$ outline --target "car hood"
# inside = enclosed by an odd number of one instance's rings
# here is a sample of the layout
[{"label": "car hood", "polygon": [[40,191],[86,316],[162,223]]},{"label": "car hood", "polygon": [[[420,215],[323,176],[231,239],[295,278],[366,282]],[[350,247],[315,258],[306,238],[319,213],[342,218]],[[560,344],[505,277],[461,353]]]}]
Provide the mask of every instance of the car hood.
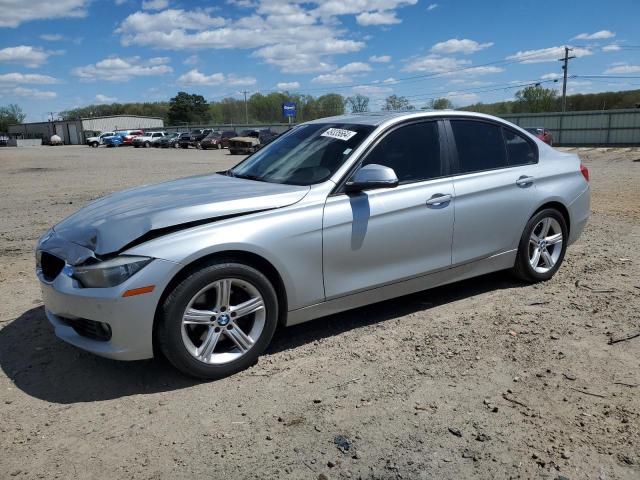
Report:
[{"label": "car hood", "polygon": [[259,139],[255,137],[233,137],[228,140],[233,141],[240,141],[250,143],[258,143],[259,141]]},{"label": "car hood", "polygon": [[211,174],[181,179],[122,191],[96,200],[53,227],[57,237],[89,249],[97,256],[115,253],[149,233],[154,231],[160,234],[164,230],[182,226],[187,227],[221,218],[288,206],[301,200],[309,192],[309,187],[269,183],[237,178],[219,174]]}]

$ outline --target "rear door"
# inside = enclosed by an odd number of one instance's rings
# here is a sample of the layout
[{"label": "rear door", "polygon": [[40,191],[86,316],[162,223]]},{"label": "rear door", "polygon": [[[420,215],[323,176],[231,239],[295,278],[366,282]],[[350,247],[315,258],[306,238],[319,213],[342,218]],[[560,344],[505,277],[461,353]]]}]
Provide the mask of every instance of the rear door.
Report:
[{"label": "rear door", "polygon": [[383,188],[348,194],[339,191],[328,198],[325,206],[323,228],[323,259],[325,290],[328,299],[345,295],[448,268],[451,263],[451,249],[453,218],[453,188],[451,179],[447,176],[442,128],[437,121],[421,121],[395,128],[384,135],[365,156],[362,164],[380,164],[394,169],[400,184],[394,188]]},{"label": "rear door", "polygon": [[500,124],[473,118],[450,118],[447,128],[453,162],[453,185],[455,192],[455,220],[453,236],[452,265],[458,265],[515,249],[536,202],[537,146],[523,135]]}]

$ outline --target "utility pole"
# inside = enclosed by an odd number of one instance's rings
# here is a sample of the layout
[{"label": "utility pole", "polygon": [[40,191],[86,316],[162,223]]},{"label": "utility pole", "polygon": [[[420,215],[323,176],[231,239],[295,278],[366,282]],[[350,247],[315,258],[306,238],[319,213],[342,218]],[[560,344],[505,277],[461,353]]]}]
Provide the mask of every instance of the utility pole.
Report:
[{"label": "utility pole", "polygon": [[574,56],[569,56],[569,52],[573,50],[566,46],[564,48],[565,52],[564,54],[564,58],[558,60],[564,62],[562,67],[563,71],[563,80],[562,103],[562,112],[566,112],[566,91],[567,87],[568,67],[568,62],[570,59],[577,58]]},{"label": "utility pole", "polygon": [[248,125],[248,109],[247,98],[247,94],[248,92],[246,90],[242,92],[244,94],[245,112],[245,124]]},{"label": "utility pole", "polygon": [[50,117],[50,121],[53,122],[54,120],[54,119],[53,115],[58,112],[46,112],[49,113]]}]

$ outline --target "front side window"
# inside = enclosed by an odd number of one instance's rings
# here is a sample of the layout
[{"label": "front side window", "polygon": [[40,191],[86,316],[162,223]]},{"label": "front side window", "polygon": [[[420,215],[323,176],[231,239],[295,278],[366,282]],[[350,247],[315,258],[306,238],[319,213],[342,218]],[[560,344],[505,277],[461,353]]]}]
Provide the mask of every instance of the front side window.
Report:
[{"label": "front side window", "polygon": [[536,153],[532,144],[522,136],[511,130],[504,128],[503,133],[508,155],[508,165],[513,166],[524,165],[536,163]]},{"label": "front side window", "polygon": [[501,127],[490,123],[472,120],[452,120],[450,121],[453,132],[458,156],[458,173],[467,173],[506,167],[508,162]]},{"label": "front side window", "polygon": [[393,169],[400,183],[408,183],[426,180],[442,176],[441,166],[439,133],[437,122],[431,121],[412,124],[395,129],[382,139],[365,159],[362,165],[375,164],[382,165]]},{"label": "front side window", "polygon": [[227,173],[232,176],[275,183],[302,185],[310,185],[323,182],[332,176],[358,146],[367,138],[374,128],[368,125],[324,123],[302,125],[277,138],[239,164]]}]

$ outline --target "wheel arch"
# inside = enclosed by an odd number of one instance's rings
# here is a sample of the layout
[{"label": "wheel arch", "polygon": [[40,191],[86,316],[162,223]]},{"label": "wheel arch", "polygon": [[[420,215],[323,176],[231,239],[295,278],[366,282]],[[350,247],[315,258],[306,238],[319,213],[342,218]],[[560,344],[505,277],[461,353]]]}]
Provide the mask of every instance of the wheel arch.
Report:
[{"label": "wheel arch", "polygon": [[226,250],[208,254],[194,260],[178,271],[168,283],[164,289],[156,307],[153,324],[153,347],[154,357],[161,352],[156,339],[157,327],[160,318],[162,306],[166,298],[175,287],[180,282],[201,266],[212,261],[220,261],[231,260],[249,265],[255,268],[267,277],[272,284],[276,292],[279,312],[278,319],[278,323],[281,327],[286,325],[288,306],[287,294],[285,284],[279,272],[272,263],[265,258],[255,253],[241,250]]},{"label": "wheel arch", "polygon": [[563,203],[553,200],[555,201],[549,201],[545,203],[540,206],[534,211],[530,217],[531,218],[541,211],[548,208],[554,209],[558,211],[563,217],[565,221],[567,228],[567,235],[569,235],[571,230],[571,219],[569,211],[567,207]]}]

